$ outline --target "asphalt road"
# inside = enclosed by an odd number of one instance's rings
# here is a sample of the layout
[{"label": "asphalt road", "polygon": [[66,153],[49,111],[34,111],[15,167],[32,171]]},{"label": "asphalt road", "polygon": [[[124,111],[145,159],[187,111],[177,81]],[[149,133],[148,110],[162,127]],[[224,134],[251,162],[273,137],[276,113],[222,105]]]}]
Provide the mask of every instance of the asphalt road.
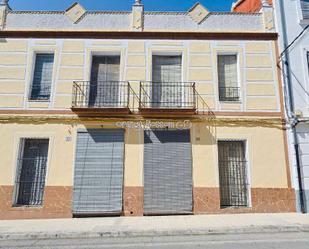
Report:
[{"label": "asphalt road", "polygon": [[283,233],[279,234],[251,234],[229,235],[217,235],[195,236],[176,236],[133,238],[108,238],[68,239],[56,239],[34,240],[0,240],[0,248],[10,249],[14,248],[39,249],[95,249],[99,248],[122,249],[124,248],[133,249],[195,249],[199,248],[212,249],[309,249],[309,233]]}]

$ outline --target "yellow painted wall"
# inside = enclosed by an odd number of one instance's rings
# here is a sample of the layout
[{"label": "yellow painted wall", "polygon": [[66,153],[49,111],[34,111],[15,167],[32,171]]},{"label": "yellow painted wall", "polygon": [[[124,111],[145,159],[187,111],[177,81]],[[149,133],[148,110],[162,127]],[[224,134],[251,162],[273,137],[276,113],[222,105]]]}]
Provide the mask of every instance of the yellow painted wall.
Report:
[{"label": "yellow painted wall", "polygon": [[[287,183],[286,168],[284,152],[283,133],[281,129],[270,127],[253,126],[248,125],[228,126],[225,125],[215,126],[205,122],[194,122],[191,131],[192,154],[193,160],[193,183],[195,187],[218,187],[219,183],[218,170],[217,141],[227,139],[247,140],[247,156],[251,187],[258,188],[287,188]],[[1,139],[0,148],[0,167],[1,171],[0,178],[0,185],[14,185],[14,179],[19,142],[20,138],[25,137],[45,137],[50,138],[50,148],[49,161],[47,175],[47,185],[52,186],[71,186],[73,183],[73,167],[77,130],[81,128],[103,128],[118,128],[115,122],[103,122],[97,125],[93,124],[77,125],[72,126],[68,124],[39,124],[35,125],[27,124],[0,124],[0,135]],[[124,181],[126,186],[143,186],[143,156],[144,142],[143,130],[130,128],[127,128],[125,132],[125,168]]]},{"label": "yellow painted wall", "polygon": [[[133,85],[140,81],[151,80],[152,54],[182,54],[183,60],[183,81],[191,81],[196,83],[196,88],[211,108],[217,111],[280,111],[279,102],[278,81],[275,60],[276,60],[274,42],[260,41],[184,41],[109,40],[98,40],[42,39],[32,39],[31,43],[26,39],[6,39],[0,41],[0,92],[0,108],[11,107],[17,108],[24,106],[28,108],[37,108],[36,105],[28,103],[28,93],[32,80],[34,62],[33,57],[36,52],[55,52],[55,58],[51,102],[46,108],[67,109],[71,108],[71,99],[73,81],[90,80],[91,64],[91,55],[96,54],[119,54],[121,58],[121,65],[120,80],[131,81]],[[223,53],[237,53],[239,60],[239,85],[241,89],[241,98],[240,103],[219,103],[218,94],[217,55]],[[18,102],[12,105],[12,98],[18,98]],[[133,88],[138,96],[139,86]],[[15,96],[11,98],[4,96],[10,94]]]},{"label": "yellow painted wall", "polygon": [[[74,135],[72,125],[62,125],[58,124],[56,125],[50,124],[42,125],[20,124],[0,124],[0,133],[1,137],[0,148],[0,167],[1,171],[0,178],[0,185],[14,185],[20,138],[49,138],[50,140],[49,154],[47,176],[46,186],[72,186],[73,157],[74,139],[75,133]],[[70,137],[72,141],[66,141],[66,137]]]}]

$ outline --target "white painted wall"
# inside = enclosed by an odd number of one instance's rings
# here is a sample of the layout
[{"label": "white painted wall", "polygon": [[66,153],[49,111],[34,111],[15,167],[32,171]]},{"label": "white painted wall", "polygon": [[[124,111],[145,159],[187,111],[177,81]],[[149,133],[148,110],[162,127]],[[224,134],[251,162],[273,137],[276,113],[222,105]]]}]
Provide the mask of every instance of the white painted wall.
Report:
[{"label": "white painted wall", "polygon": [[[292,97],[295,107],[295,111],[299,111],[303,114],[303,118],[309,120],[309,81],[308,62],[306,56],[307,52],[309,52],[309,28],[295,43],[288,51],[290,59],[290,64],[292,87],[293,92]],[[309,19],[303,21],[301,9],[300,0],[276,0],[274,3],[276,22],[279,35],[280,54],[284,50],[283,41],[283,35],[286,31],[288,41],[288,45],[296,38],[309,23]],[[309,210],[309,124],[303,123],[297,126],[297,131],[301,158],[301,162],[303,183],[303,187],[305,190],[306,197],[307,213]],[[294,186],[298,194],[298,185],[294,145],[294,140],[290,129],[288,132],[290,156]],[[280,5],[281,3],[284,8],[284,15],[281,17],[280,10]],[[283,30],[283,17],[285,18],[286,24],[286,30]]]}]

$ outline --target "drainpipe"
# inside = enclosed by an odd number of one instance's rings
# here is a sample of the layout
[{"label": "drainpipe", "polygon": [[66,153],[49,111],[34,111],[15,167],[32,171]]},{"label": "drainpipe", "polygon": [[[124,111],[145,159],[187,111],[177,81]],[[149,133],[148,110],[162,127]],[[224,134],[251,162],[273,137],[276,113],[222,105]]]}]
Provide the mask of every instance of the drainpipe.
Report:
[{"label": "drainpipe", "polygon": [[283,65],[282,69],[284,77],[283,76],[284,83],[287,89],[287,93],[285,97],[288,104],[289,102],[289,109],[287,112],[288,118],[292,121],[291,125],[294,143],[294,148],[296,156],[296,162],[298,178],[299,195],[301,211],[303,213],[305,213],[305,202],[304,197],[302,177],[301,168],[301,160],[299,150],[299,143],[297,135],[297,131],[296,128],[299,122],[297,117],[295,115],[295,105],[293,97],[293,91],[291,77],[290,63],[290,59],[289,55],[286,50],[289,47],[287,33],[287,27],[285,15],[285,9],[284,5],[283,0],[278,1],[279,6],[282,28],[282,36],[283,40],[284,52],[281,56],[284,56]]}]

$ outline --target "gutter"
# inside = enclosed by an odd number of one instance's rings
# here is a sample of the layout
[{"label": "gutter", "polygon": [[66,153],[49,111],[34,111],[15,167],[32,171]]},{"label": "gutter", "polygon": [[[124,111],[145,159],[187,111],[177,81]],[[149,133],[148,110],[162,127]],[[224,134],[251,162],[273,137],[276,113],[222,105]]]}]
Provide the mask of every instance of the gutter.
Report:
[{"label": "gutter", "polygon": [[[295,105],[293,97],[293,91],[291,77],[290,62],[290,58],[288,52],[289,47],[301,36],[297,36],[291,44],[288,44],[287,32],[282,32],[282,34],[284,49],[280,56],[282,59],[283,55],[285,59],[283,62],[283,69],[282,67],[283,74],[283,78],[285,85],[287,89],[287,95],[285,93],[286,103],[289,103],[289,110],[287,110],[287,115],[289,120],[292,121],[291,127],[292,129],[294,144],[294,148],[296,156],[296,162],[298,179],[299,195],[301,211],[302,213],[306,213],[305,206],[304,193],[303,186],[303,182],[301,170],[301,159],[299,151],[299,143],[296,130],[297,126],[300,122],[295,115]],[[286,25],[285,10],[283,2],[285,0],[279,0],[278,2],[279,6],[282,26],[282,30],[285,31],[287,30]],[[279,60],[278,65],[279,69],[280,67]]]}]

